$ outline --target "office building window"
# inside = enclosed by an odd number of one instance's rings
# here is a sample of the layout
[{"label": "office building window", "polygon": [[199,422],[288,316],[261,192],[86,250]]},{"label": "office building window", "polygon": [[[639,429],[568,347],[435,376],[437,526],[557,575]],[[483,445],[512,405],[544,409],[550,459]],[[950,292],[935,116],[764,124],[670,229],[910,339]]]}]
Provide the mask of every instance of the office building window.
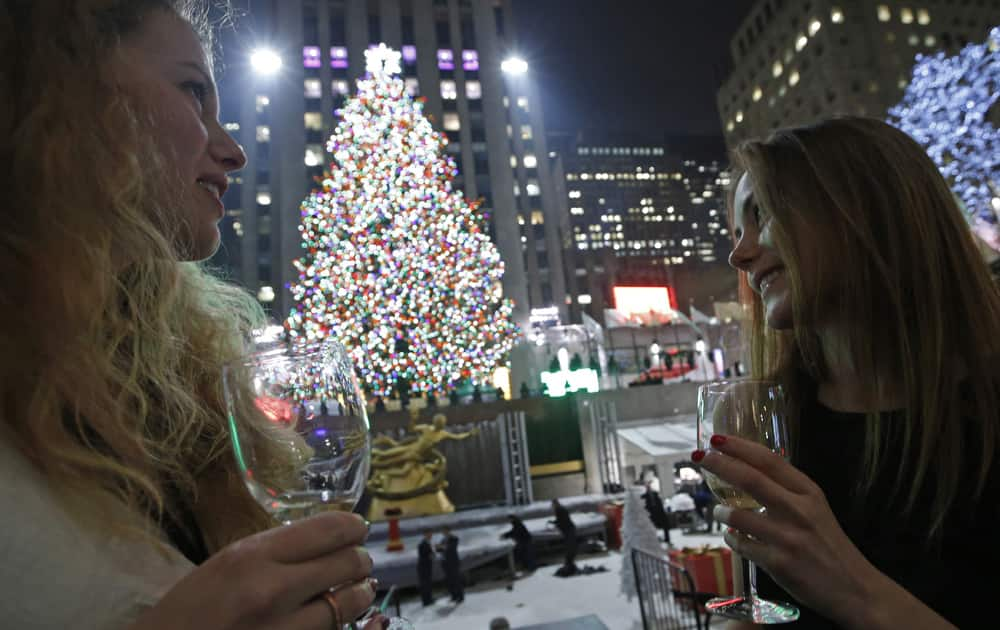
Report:
[{"label": "office building window", "polygon": [[927,10],[925,9],[918,9],[917,14],[917,20],[920,25],[926,25],[930,24],[931,19]]},{"label": "office building window", "polygon": [[269,187],[265,186],[259,186],[256,195],[256,201],[258,205],[265,206],[269,206],[272,200],[271,195]]},{"label": "office building window", "polygon": [[526,125],[521,125],[520,130],[522,140],[531,140],[533,137],[532,129],[530,125],[524,124]]},{"label": "office building window", "polygon": [[412,97],[416,98],[419,94],[419,82],[417,78],[413,77],[407,77],[404,81],[405,88],[407,93]]},{"label": "office building window", "polygon": [[452,50],[448,49],[438,49],[437,54],[438,68],[441,70],[454,70],[454,54]]},{"label": "office building window", "polygon": [[437,42],[439,46],[451,46],[451,41],[450,25],[447,20],[448,19],[443,20],[436,20],[435,26]]},{"label": "office building window", "polygon": [[321,68],[321,54],[319,46],[305,46],[303,49],[303,64],[305,68]]},{"label": "office building window", "polygon": [[330,64],[332,68],[344,69],[348,68],[348,52],[346,47],[342,46],[333,46],[330,50],[330,56],[331,60]]},{"label": "office building window", "polygon": [[[402,58],[405,65],[412,65],[416,64],[417,57],[417,53],[415,45],[403,45],[402,48]],[[411,19],[411,25],[412,23],[412,17]]]},{"label": "office building window", "polygon": [[540,195],[540,188],[539,183],[537,179],[529,179],[526,185],[526,191],[529,196],[536,196]]},{"label": "office building window", "polygon": [[307,144],[305,149],[304,164],[309,167],[320,166],[323,162],[323,147],[319,144]]},{"label": "office building window", "polygon": [[447,100],[453,100],[457,99],[457,89],[455,80],[442,80],[440,86],[442,99]]},{"label": "office building window", "polygon": [[256,112],[260,114],[264,113],[266,109],[269,105],[269,97],[266,95],[257,95],[255,98],[255,104]]},{"label": "office building window", "polygon": [[304,94],[305,98],[316,99],[321,98],[321,83],[320,79],[312,78],[306,78],[304,81]]},{"label": "office building window", "polygon": [[914,20],[914,16],[912,10],[905,7],[900,10],[900,21],[904,24],[911,24]]},{"label": "office building window", "polygon": [[256,128],[256,138],[257,142],[270,142],[270,130],[269,126],[265,125],[258,125]]},{"label": "office building window", "polygon": [[462,61],[463,69],[467,71],[478,71],[479,67],[478,52],[475,50],[469,50],[467,49],[462,51]]},{"label": "office building window", "polygon": [[459,115],[454,112],[444,112],[442,121],[444,129],[448,131],[458,131],[461,126]]},{"label": "office building window", "polygon": [[526,154],[523,159],[523,163],[525,168],[537,168],[537,160],[535,154]]},{"label": "office building window", "polygon": [[274,301],[275,297],[275,293],[273,287],[269,285],[262,285],[258,291],[257,298],[260,302],[265,303],[269,303]]},{"label": "office building window", "polygon": [[838,7],[834,6],[831,10],[831,22],[835,24],[843,23],[844,19],[844,15],[842,10]]},{"label": "office building window", "polygon": [[340,79],[334,79],[331,83],[331,92],[333,96],[348,95],[350,91],[349,81]]},{"label": "office building window", "polygon": [[886,5],[879,5],[877,8],[877,12],[878,20],[882,22],[886,22],[890,21],[891,17],[891,13],[889,7]]},{"label": "office building window", "polygon": [[476,100],[482,98],[481,83],[477,80],[466,81],[466,97],[471,100]]},{"label": "office building window", "polygon": [[304,125],[307,130],[318,131],[322,131],[322,115],[318,112],[304,112]]}]

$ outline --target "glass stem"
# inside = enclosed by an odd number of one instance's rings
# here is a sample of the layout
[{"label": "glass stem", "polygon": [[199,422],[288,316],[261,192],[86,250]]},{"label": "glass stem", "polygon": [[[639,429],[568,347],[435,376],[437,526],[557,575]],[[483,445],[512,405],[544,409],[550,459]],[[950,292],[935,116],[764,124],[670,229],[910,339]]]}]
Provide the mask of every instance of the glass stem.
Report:
[{"label": "glass stem", "polygon": [[745,575],[744,597],[752,602],[758,598],[757,589],[757,573],[755,564],[748,560],[744,560],[744,577]]}]

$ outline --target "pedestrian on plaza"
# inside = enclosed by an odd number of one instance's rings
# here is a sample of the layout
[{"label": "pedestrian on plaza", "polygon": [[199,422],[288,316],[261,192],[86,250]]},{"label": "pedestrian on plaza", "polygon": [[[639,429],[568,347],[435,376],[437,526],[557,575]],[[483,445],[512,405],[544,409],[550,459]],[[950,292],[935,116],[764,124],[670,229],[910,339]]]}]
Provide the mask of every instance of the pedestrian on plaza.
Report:
[{"label": "pedestrian on plaza", "polygon": [[842,117],[773,132],[766,140],[744,141],[735,151],[730,216],[735,244],[729,262],[740,271],[742,293],[748,297],[750,376],[780,381],[788,399],[790,450],[781,454],[735,436],[713,435],[711,451],[696,451],[691,458],[705,470],[750,493],[767,511],[716,507],[715,518],[732,528],[723,536],[735,551],[756,563],[759,595],[800,607],[800,627],[913,628],[980,628],[990,623],[975,603],[993,600],[997,579],[965,580],[970,571],[991,575],[1000,560],[1000,543],[995,534],[1000,506],[1000,298],[954,193],[921,146],[906,134],[880,120]]},{"label": "pedestrian on plaza", "polygon": [[418,546],[418,560],[417,564],[418,584],[421,596],[423,606],[429,606],[434,603],[433,590],[433,571],[434,549],[432,544],[433,532],[427,529],[423,534],[423,538]]},{"label": "pedestrian on plaza", "polygon": [[645,491],[642,497],[645,507],[654,526],[663,531],[665,543],[669,546],[673,546],[670,536],[670,530],[672,526],[672,521],[668,513],[664,507],[664,503],[658,491],[654,490],[652,483],[646,482]]},{"label": "pedestrian on plaza", "polygon": [[579,570],[575,563],[578,547],[576,529],[568,510],[560,503],[558,499],[552,499],[551,503],[554,513],[555,518],[548,523],[554,524],[563,536],[565,549],[563,566],[559,570],[563,576],[573,575]]},{"label": "pedestrian on plaza", "polygon": [[219,98],[214,87],[209,2],[158,0],[63,0],[42,2],[10,1],[0,3],[0,131],[0,278],[0,502],[3,506],[0,623],[8,628],[193,628],[229,629],[330,627],[357,618],[374,600],[370,557],[361,547],[368,529],[360,516],[332,511],[279,528],[246,488],[228,434],[229,421],[253,444],[255,478],[264,486],[284,484],[281,474],[297,460],[252,403],[250,380],[233,371],[227,385],[240,391],[239,403],[227,411],[222,382],[222,366],[245,357],[244,339],[267,321],[252,295],[213,276],[202,264],[218,250],[228,177],[246,165],[246,155],[219,122]]},{"label": "pedestrian on plaza", "polygon": [[458,604],[464,601],[464,579],[461,569],[461,562],[458,551],[459,538],[452,533],[449,527],[443,529],[443,537],[437,548],[442,555],[442,566],[444,571],[446,583],[452,602]]},{"label": "pedestrian on plaza", "polygon": [[517,515],[512,514],[507,516],[511,525],[511,529],[501,535],[501,538],[507,538],[513,540],[515,544],[513,552],[515,561],[519,563],[526,571],[530,572],[534,571],[537,567],[532,535],[523,522]]},{"label": "pedestrian on plaza", "polygon": [[655,470],[649,469],[645,484],[647,488],[658,494],[661,492],[661,485],[659,477],[657,475]]},{"label": "pedestrian on plaza", "polygon": [[714,520],[713,511],[717,502],[706,481],[702,480],[695,491],[693,497],[696,511],[705,524],[705,533],[711,533]]}]

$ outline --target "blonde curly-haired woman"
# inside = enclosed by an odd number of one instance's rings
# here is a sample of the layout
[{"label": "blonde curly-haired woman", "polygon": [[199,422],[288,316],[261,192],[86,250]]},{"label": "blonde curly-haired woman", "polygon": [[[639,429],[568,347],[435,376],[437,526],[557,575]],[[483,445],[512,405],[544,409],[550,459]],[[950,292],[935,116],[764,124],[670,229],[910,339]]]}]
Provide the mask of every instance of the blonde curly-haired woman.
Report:
[{"label": "blonde curly-haired woman", "polygon": [[[220,382],[222,365],[240,356],[245,333],[263,319],[250,298],[198,267],[217,249],[227,174],[245,166],[245,154],[219,125],[205,7],[197,3],[162,0],[5,0],[0,7],[0,138],[0,270],[0,505],[1,624],[13,628],[259,628],[318,629],[349,621],[367,609],[374,597],[370,558],[362,546],[368,527],[358,516],[330,513],[276,530],[239,481],[227,438]],[[254,448],[279,468],[283,453],[269,444],[261,428]],[[253,431],[257,418],[249,407],[237,418]]]}]

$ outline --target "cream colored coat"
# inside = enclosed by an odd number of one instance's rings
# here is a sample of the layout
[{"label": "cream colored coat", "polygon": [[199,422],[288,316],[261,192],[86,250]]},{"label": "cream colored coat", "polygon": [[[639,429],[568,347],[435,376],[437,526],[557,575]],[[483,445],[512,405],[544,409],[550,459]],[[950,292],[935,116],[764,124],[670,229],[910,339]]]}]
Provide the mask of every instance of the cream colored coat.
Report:
[{"label": "cream colored coat", "polygon": [[52,629],[124,629],[144,610],[159,600],[180,578],[193,569],[193,565],[179,553],[171,549],[168,556],[149,545],[112,540],[102,533],[85,529],[67,513],[44,477],[20,452],[4,440],[0,433],[0,627],[16,630]]}]

